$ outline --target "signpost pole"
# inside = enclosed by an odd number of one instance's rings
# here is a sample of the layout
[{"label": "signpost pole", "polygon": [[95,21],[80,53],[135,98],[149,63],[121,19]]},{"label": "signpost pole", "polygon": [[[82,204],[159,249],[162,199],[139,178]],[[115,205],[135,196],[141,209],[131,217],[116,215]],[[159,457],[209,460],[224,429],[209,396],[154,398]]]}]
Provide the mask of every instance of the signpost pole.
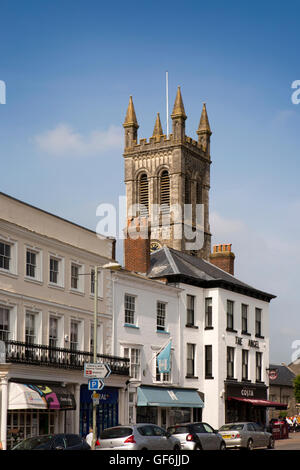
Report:
[{"label": "signpost pole", "polygon": [[[97,361],[97,328],[98,294],[98,266],[95,266],[94,277],[94,355],[93,360],[95,364]],[[97,438],[97,430],[96,415],[97,405],[95,400],[93,400],[93,438],[92,449],[95,449],[95,446]]]}]

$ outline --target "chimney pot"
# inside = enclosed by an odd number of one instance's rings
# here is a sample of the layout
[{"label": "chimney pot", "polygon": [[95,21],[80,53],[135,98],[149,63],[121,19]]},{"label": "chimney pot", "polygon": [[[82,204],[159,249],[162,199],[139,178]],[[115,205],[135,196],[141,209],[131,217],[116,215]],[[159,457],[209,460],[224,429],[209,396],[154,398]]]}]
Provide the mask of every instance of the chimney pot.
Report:
[{"label": "chimney pot", "polygon": [[234,275],[234,262],[235,256],[231,249],[232,244],[219,244],[213,246],[213,253],[210,254],[210,263],[225,271],[232,275]]}]

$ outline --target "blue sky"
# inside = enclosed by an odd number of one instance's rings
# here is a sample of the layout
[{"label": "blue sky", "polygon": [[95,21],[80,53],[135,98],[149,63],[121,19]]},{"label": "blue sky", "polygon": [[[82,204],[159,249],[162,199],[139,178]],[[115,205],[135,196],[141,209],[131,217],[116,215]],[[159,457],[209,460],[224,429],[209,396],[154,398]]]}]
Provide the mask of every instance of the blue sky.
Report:
[{"label": "blue sky", "polygon": [[212,129],[211,208],[211,227],[215,242],[232,242],[236,258],[236,275],[244,281],[278,296],[271,304],[271,360],[277,362],[291,362],[292,342],[300,338],[299,291],[300,233],[299,148],[300,106],[291,103],[292,82],[300,78],[298,50],[300,5],[298,1],[226,1],[205,2],[197,1],[110,2],[67,0],[0,0],[0,79],[7,83],[7,103],[0,106],[0,190],[11,195],[94,229],[97,223],[96,208],[100,202],[116,203],[118,196],[123,194],[122,124],[131,94],[140,126],[139,137],[148,137],[152,134],[156,113],[160,112],[165,131],[165,70],[169,71],[170,108],[175,98],[176,88],[180,84],[187,115],[187,134],[195,138],[203,100],[206,104]]}]

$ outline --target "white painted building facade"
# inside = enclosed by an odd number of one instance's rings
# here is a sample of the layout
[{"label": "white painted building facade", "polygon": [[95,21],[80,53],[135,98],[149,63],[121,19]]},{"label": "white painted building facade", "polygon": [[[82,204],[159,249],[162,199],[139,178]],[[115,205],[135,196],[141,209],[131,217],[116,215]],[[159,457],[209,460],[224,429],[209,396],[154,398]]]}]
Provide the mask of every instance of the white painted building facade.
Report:
[{"label": "white painted building facade", "polygon": [[[0,439],[4,448],[9,447],[22,438],[50,432],[72,432],[85,434],[91,421],[91,399],[87,392],[87,380],[83,375],[83,363],[92,361],[93,355],[94,302],[93,270],[95,266],[102,266],[114,258],[114,240],[98,237],[96,233],[3,194],[0,194],[0,340],[6,344],[6,361],[0,365]],[[106,388],[103,392],[103,414],[106,424],[116,424],[125,420],[127,407],[125,393],[125,383],[128,377],[128,361],[112,357],[112,303],[110,273],[101,269],[99,274],[98,297],[97,352],[105,356],[102,360],[111,364],[113,373],[106,382]],[[68,399],[69,403],[63,406],[62,402],[50,405],[46,397],[53,392],[51,400]],[[109,422],[105,414],[109,407],[114,410],[114,422]],[[38,400],[40,393],[43,399]]]},{"label": "white painted building facade", "polygon": [[[181,289],[167,285],[160,281],[154,281],[144,276],[122,270],[113,274],[115,294],[115,348],[116,354],[130,358],[131,364],[130,381],[128,385],[129,401],[129,409],[128,416],[129,422],[154,422],[165,427],[175,424],[177,418],[189,421],[200,414],[202,407],[201,400],[197,391],[199,387],[198,382],[187,382],[182,364],[182,359],[184,355],[184,345],[181,339],[182,329],[181,321],[180,302]],[[171,353],[171,374],[158,374],[156,355],[171,341],[172,346]],[[160,395],[157,406],[140,406],[139,391],[151,394],[156,390]],[[185,398],[189,399],[192,398],[192,405],[188,407]],[[130,308],[133,314],[130,319]],[[183,400],[180,399],[182,393],[184,395]]]}]

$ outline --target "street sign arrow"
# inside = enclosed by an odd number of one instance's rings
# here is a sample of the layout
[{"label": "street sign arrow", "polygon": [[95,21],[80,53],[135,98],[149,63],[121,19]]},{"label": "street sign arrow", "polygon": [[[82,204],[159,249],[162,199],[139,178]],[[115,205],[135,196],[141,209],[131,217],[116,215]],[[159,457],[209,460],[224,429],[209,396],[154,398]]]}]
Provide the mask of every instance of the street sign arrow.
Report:
[{"label": "street sign arrow", "polygon": [[109,377],[111,373],[111,370],[108,364],[104,363],[85,363],[84,366],[84,376],[89,378],[93,378],[104,379]]},{"label": "street sign arrow", "polygon": [[[103,380],[95,378],[91,379],[89,379],[88,384],[88,390],[95,391],[99,391],[103,389],[105,384],[104,384]],[[97,398],[96,396],[95,398]]]}]

